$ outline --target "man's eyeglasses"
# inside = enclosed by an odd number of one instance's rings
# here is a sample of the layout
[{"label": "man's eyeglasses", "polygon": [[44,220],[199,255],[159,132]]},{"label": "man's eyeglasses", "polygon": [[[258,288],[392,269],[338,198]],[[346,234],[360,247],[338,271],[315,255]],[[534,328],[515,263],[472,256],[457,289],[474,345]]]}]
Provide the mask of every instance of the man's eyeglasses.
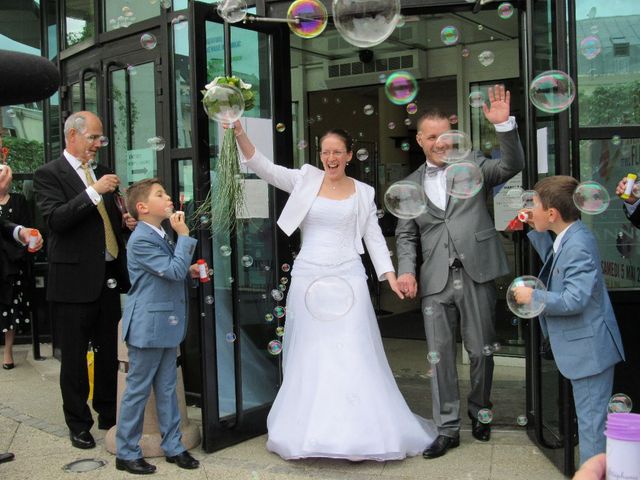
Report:
[{"label": "man's eyeglasses", "polygon": [[91,143],[94,143],[98,142],[100,147],[104,147],[108,145],[109,141],[108,137],[101,135],[85,135],[86,140]]},{"label": "man's eyeglasses", "polygon": [[319,155],[323,158],[327,158],[331,156],[332,155],[335,157],[340,157],[346,153],[346,151],[344,150],[339,151],[335,150],[337,151],[321,151]]}]

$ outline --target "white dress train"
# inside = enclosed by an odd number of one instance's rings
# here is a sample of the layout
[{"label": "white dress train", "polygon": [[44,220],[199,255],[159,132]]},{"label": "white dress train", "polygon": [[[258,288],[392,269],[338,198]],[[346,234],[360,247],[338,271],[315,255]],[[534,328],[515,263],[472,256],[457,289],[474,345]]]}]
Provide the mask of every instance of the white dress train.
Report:
[{"label": "white dress train", "polygon": [[[268,449],[286,459],[313,457],[342,458],[352,460],[395,460],[419,454],[438,436],[434,425],[411,412],[397,386],[385,355],[376,317],[370,299],[364,267],[353,243],[356,219],[356,196],[343,200],[335,200],[317,197],[301,226],[303,237],[302,247],[294,263],[288,299],[283,352],[284,379],[268,417]],[[322,321],[312,317],[305,304],[305,294],[312,281],[325,276],[337,276],[350,284],[354,294],[353,306],[346,315],[336,320]]]}]

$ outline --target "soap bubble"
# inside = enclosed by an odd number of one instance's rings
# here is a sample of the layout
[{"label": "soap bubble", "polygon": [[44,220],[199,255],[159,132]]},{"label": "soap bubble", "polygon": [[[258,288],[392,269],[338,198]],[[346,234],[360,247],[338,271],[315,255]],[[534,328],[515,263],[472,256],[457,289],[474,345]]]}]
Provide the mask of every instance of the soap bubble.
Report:
[{"label": "soap bubble", "polygon": [[476,164],[469,162],[458,162],[450,165],[445,169],[446,187],[446,191],[451,196],[460,199],[467,199],[476,195],[481,189],[483,185],[483,176],[481,170]]},{"label": "soap bubble", "polygon": [[453,114],[451,115],[450,115],[448,120],[451,125],[454,125],[458,123],[458,119],[457,115]]},{"label": "soap bubble", "polygon": [[356,151],[356,158],[360,161],[366,161],[369,157],[369,153],[367,149],[363,148],[360,149]]},{"label": "soap bubble", "polygon": [[106,283],[106,284],[108,288],[113,289],[117,287],[117,280],[113,278],[109,278]]},{"label": "soap bubble", "polygon": [[267,349],[270,354],[275,356],[280,354],[282,351],[282,343],[277,340],[273,340],[268,343]]},{"label": "soap bubble", "polygon": [[440,359],[440,355],[439,352],[434,351],[430,351],[427,356],[427,359],[430,364],[435,364],[439,363]]},{"label": "soap bubble", "polygon": [[216,8],[218,15],[228,23],[236,23],[245,19],[247,12],[247,5],[245,0],[220,0]]},{"label": "soap bubble", "polygon": [[410,126],[412,123],[411,119],[409,118],[405,118],[403,122],[406,126]]},{"label": "soap bubble", "polygon": [[284,307],[280,306],[276,306],[273,312],[276,318],[280,319],[284,317],[286,315],[286,311]]},{"label": "soap bubble", "polygon": [[285,263],[281,265],[281,270],[286,273],[290,271],[291,268],[289,264],[287,263]]},{"label": "soap bubble", "polygon": [[210,295],[209,295],[205,297],[205,303],[210,305],[214,303],[214,297]]},{"label": "soap bubble", "polygon": [[477,418],[480,423],[487,424],[491,423],[493,418],[493,412],[489,409],[485,408],[478,410]]},{"label": "soap bubble", "polygon": [[155,36],[153,34],[149,33],[143,33],[140,38],[140,43],[143,48],[147,50],[151,50],[155,48],[157,45],[157,40]]},{"label": "soap bubble", "polygon": [[288,278],[286,277],[281,277],[280,279],[280,283],[286,285],[288,282]]},{"label": "soap bubble", "polygon": [[400,0],[334,0],[332,4],[332,14],[335,26],[342,37],[348,42],[358,47],[366,48],[380,44],[392,34],[400,18]]},{"label": "soap bubble", "polygon": [[486,51],[482,51],[478,56],[478,59],[481,64],[486,67],[489,66],[494,63],[495,59],[495,55],[492,51],[488,50],[484,50]]},{"label": "soap bubble", "polygon": [[614,135],[611,140],[611,143],[616,146],[620,145],[622,141],[621,137],[618,135]]},{"label": "soap bubble", "polygon": [[397,105],[404,105],[413,101],[418,93],[418,85],[414,77],[409,72],[399,71],[400,72],[395,72],[388,77],[385,84],[385,93],[388,99],[393,103]]},{"label": "soap bubble", "polygon": [[602,213],[608,208],[610,201],[609,193],[607,191],[602,185],[594,181],[587,181],[579,184],[573,195],[573,200],[576,207],[582,212],[586,214],[593,215]]},{"label": "soap bubble", "polygon": [[387,126],[391,130],[395,129],[396,125],[395,122],[391,122],[393,121],[389,122]]},{"label": "soap bubble", "polygon": [[274,300],[277,301],[281,301],[284,297],[283,293],[278,289],[272,289],[271,291],[271,295]]},{"label": "soap bubble", "polygon": [[269,323],[273,321],[274,317],[271,313],[267,313],[266,315],[265,313],[265,321]]},{"label": "soap bubble", "polygon": [[283,292],[286,291],[286,285],[282,284],[279,284],[278,287],[279,290]]},{"label": "soap bubble", "polygon": [[633,404],[631,398],[625,394],[621,393],[615,393],[609,400],[607,409],[609,413],[629,413],[632,409]]},{"label": "soap bubble", "polygon": [[150,148],[155,151],[160,151],[164,149],[166,145],[166,142],[164,138],[157,136],[148,139],[147,142]]},{"label": "soap bubble", "polygon": [[417,104],[416,104],[412,102],[407,105],[406,110],[408,114],[412,115],[416,113],[418,109]]},{"label": "soap bubble", "polygon": [[410,143],[407,141],[403,141],[401,144],[401,150],[406,152],[410,150]]},{"label": "soap bubble", "polygon": [[580,41],[579,48],[580,53],[587,59],[591,60],[595,58],[600,54],[602,49],[601,42],[598,36],[591,35],[584,38]]},{"label": "soap bubble", "polygon": [[307,309],[316,320],[323,321],[331,321],[339,319],[348,313],[353,305],[354,301],[354,293],[349,283],[341,277],[335,276],[326,276],[313,281],[309,286],[305,294],[305,304]]},{"label": "soap bubble", "polygon": [[497,9],[499,17],[502,19],[507,19],[511,18],[514,13],[514,8],[511,4],[507,2],[504,2],[499,5]]},{"label": "soap bubble", "polygon": [[519,415],[516,420],[517,425],[524,427],[525,426],[528,424],[528,419],[526,415]]},{"label": "soap bubble", "polygon": [[303,139],[298,142],[297,146],[299,150],[304,150],[308,145],[308,143]]},{"label": "soap bubble", "polygon": [[491,356],[493,353],[494,352],[492,346],[487,344],[483,346],[482,350],[482,354],[485,356]]},{"label": "soap bubble", "polygon": [[470,54],[470,50],[466,47],[461,50],[461,54],[463,58],[468,58]]},{"label": "soap bubble", "polygon": [[[543,282],[538,278],[533,276],[526,275],[524,276],[516,277],[511,283],[508,288],[506,298],[509,309],[516,315],[521,318],[532,318],[537,316],[544,310],[546,303],[546,295],[547,289]],[[529,287],[541,293],[532,297],[532,301],[528,304],[517,304],[513,290],[517,287]]]},{"label": "soap bubble", "polygon": [[[321,34],[326,29],[328,15],[325,7],[320,1],[314,0],[295,0],[289,7],[287,14],[287,18],[290,22],[288,24],[292,32],[299,37],[308,39],[313,38]],[[297,20],[297,23],[290,21]]]},{"label": "soap bubble", "polygon": [[566,110],[571,104],[575,97],[575,86],[573,81],[566,73],[556,70],[550,70],[542,73],[535,77],[532,82],[529,91],[529,97],[534,106],[540,110],[549,113],[557,113]]},{"label": "soap bubble", "polygon": [[284,336],[285,331],[284,327],[280,326],[276,328],[275,332],[278,337],[280,337]]},{"label": "soap bubble", "polygon": [[467,157],[471,151],[472,145],[470,138],[466,133],[458,130],[449,130],[442,133],[436,140],[433,146],[434,153],[448,163],[452,163],[457,162]]},{"label": "soap bubble", "polygon": [[533,190],[525,190],[521,195],[521,208],[528,209],[533,209],[534,207],[534,199],[537,195],[535,191]]},{"label": "soap bubble", "polygon": [[363,113],[368,116],[372,115],[374,112],[374,108],[372,105],[368,104],[366,105],[365,105],[363,109]]},{"label": "soap bubble", "polygon": [[524,192],[523,188],[518,187],[508,188],[505,195],[506,201],[508,207],[514,209],[519,209],[523,208],[522,201],[522,196]]},{"label": "soap bubble", "polygon": [[423,186],[413,182],[403,180],[394,183],[386,191],[384,197],[384,203],[388,211],[395,216],[399,218],[406,219],[416,218],[427,210],[427,201]]},{"label": "soap bubble", "polygon": [[254,260],[252,256],[248,255],[244,255],[243,257],[242,255],[241,262],[243,267],[248,268],[252,266],[254,262]]},{"label": "soap bubble", "polygon": [[240,118],[244,112],[245,106],[244,99],[240,90],[232,85],[218,84],[206,90],[202,101],[205,111],[209,117],[211,119],[221,123],[231,124]]},{"label": "soap bubble", "polygon": [[231,247],[227,245],[223,245],[221,246],[220,247],[220,252],[223,257],[227,257],[231,255],[232,251]]},{"label": "soap bubble", "polygon": [[441,30],[440,35],[441,41],[448,46],[454,45],[458,42],[459,38],[459,33],[456,27],[452,26],[446,26]]},{"label": "soap bubble", "polygon": [[472,108],[480,108],[485,102],[485,98],[483,92],[479,90],[474,90],[470,92],[469,97],[469,103]]},{"label": "soap bubble", "polygon": [[235,342],[236,338],[236,337],[235,333],[231,332],[230,332],[225,335],[225,339],[227,343],[231,343]]},{"label": "soap bubble", "polygon": [[135,66],[133,65],[128,64],[127,67],[127,72],[129,76],[136,76],[137,74],[137,70]]}]

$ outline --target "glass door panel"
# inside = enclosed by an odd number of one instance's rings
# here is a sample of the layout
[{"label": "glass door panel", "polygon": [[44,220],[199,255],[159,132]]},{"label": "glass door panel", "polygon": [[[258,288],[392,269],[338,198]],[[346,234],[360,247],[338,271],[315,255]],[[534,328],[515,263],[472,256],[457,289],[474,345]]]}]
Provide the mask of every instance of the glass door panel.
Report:
[{"label": "glass door panel", "polygon": [[109,70],[111,107],[111,126],[110,138],[116,173],[120,178],[123,185],[127,186],[141,179],[157,176],[157,163],[156,159],[159,143],[152,140],[157,137],[156,130],[155,66],[153,61]]}]

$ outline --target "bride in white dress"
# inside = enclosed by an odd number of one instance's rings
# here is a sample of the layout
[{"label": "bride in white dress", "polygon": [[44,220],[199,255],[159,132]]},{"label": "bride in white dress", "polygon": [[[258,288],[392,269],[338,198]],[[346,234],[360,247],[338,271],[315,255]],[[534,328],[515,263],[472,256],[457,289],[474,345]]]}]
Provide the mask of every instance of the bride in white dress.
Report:
[{"label": "bride in white dress", "polygon": [[[361,259],[363,238],[379,279],[388,281],[392,290],[402,299],[387,246],[377,221],[374,188],[346,176],[345,169],[352,156],[350,136],[342,130],[330,130],[321,140],[321,159],[324,171],[309,165],[294,170],[275,165],[254,148],[240,124],[235,122],[236,139],[246,165],[265,181],[291,194],[277,223],[288,236],[299,226],[302,232],[302,246],[293,265],[287,303],[287,316],[283,349],[284,379],[267,419],[268,433],[267,448],[285,459],[316,457],[342,458],[354,461],[367,460],[395,460],[420,454],[437,436],[434,426],[411,412],[398,388],[386,358]],[[312,316],[304,302],[308,286],[317,279],[331,276],[346,281],[353,289],[353,305],[345,315],[330,321],[315,312]],[[332,303],[332,292],[326,291],[327,304]],[[344,291],[335,292],[335,299],[344,297]]]}]

